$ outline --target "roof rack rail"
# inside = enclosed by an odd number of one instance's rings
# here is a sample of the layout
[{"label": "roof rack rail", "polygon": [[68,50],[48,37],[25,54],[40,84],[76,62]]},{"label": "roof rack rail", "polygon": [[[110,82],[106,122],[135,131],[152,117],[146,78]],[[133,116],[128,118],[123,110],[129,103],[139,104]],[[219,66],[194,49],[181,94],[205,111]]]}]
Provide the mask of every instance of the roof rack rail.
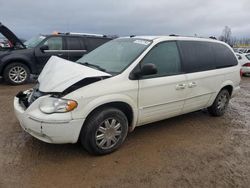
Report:
[{"label": "roof rack rail", "polygon": [[90,36],[103,37],[108,37],[105,35],[101,34],[87,33],[82,33],[72,32],[68,32],[65,34],[78,35]]},{"label": "roof rack rail", "polygon": [[176,37],[180,35],[172,34],[168,35],[171,36],[176,36]]},{"label": "roof rack rail", "polygon": [[208,38],[216,40],[218,39],[214,36],[211,36]]}]

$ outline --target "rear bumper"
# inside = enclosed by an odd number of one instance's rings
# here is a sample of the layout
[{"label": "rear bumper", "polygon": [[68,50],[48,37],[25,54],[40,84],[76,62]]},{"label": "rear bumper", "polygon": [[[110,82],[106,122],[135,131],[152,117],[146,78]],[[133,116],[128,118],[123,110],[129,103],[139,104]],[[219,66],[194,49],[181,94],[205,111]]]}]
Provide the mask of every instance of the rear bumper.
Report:
[{"label": "rear bumper", "polygon": [[[14,100],[14,108],[16,116],[19,121],[22,128],[31,135],[36,138],[42,141],[49,143],[61,144],[62,143],[76,143],[78,139],[81,129],[82,126],[84,122],[84,119],[79,119],[75,120],[69,119],[65,119],[65,114],[56,114],[55,118],[52,119],[48,117],[51,115],[43,114],[42,112],[38,112],[39,110],[40,109],[36,109],[37,105],[33,103],[36,107],[35,108],[33,107],[34,111],[32,110],[25,110],[23,106],[19,103],[19,98],[15,97]],[[33,115],[36,114],[36,116]],[[33,112],[36,111],[35,113]]]}]

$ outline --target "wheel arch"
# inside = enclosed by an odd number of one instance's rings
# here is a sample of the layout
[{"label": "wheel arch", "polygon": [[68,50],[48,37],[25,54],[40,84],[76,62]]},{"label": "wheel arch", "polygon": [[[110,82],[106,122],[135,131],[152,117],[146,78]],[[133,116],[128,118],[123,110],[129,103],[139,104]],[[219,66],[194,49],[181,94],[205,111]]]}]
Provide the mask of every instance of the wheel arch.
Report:
[{"label": "wheel arch", "polygon": [[229,93],[231,97],[233,90],[233,86],[231,85],[227,85],[223,87],[223,89],[222,87],[220,91],[224,89],[226,89]]},{"label": "wheel arch", "polygon": [[218,90],[218,94],[221,90],[226,89],[227,89],[230,95],[231,96],[233,92],[234,87],[234,83],[231,81],[230,80],[223,82],[223,84],[221,86],[219,92]]},{"label": "wheel arch", "polygon": [[3,75],[4,71],[8,65],[10,65],[12,63],[22,63],[28,67],[31,73],[32,73],[32,68],[30,64],[29,62],[28,64],[28,61],[21,58],[13,58],[15,59],[10,59],[4,63],[4,65],[1,71],[1,75]]},{"label": "wheel arch", "polygon": [[111,107],[121,110],[126,116],[128,120],[129,130],[130,131],[132,131],[134,129],[135,125],[135,119],[138,117],[135,117],[136,115],[131,105],[126,102],[122,101],[115,101],[111,102],[108,102],[101,104],[100,105],[95,107],[88,113],[86,117],[85,122],[98,110],[106,108]]}]

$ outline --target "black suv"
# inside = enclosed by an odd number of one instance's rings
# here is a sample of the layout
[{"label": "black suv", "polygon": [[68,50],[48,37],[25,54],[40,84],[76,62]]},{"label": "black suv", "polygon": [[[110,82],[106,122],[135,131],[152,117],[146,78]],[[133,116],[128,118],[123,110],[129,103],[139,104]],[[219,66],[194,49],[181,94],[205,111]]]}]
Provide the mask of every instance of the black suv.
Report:
[{"label": "black suv", "polygon": [[0,33],[4,36],[10,41],[11,45],[9,48],[0,48],[0,76],[2,76],[6,82],[13,85],[17,85],[25,83],[29,78],[31,73],[37,75],[39,74],[50,57],[54,55],[71,61],[75,61],[82,57],[85,54],[93,50],[99,46],[113,39],[113,37],[108,37],[104,35],[83,33],[55,33],[51,35],[40,35],[32,38],[24,43],[13,33],[6,27],[0,23]]}]

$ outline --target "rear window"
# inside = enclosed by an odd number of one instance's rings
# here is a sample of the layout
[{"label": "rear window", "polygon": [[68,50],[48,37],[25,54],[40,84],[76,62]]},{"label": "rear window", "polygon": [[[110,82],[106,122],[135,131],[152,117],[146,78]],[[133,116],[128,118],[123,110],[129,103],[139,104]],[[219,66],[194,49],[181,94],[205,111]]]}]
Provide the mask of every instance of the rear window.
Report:
[{"label": "rear window", "polygon": [[183,64],[183,71],[187,73],[197,72],[202,71],[204,71],[232,66],[237,65],[238,62],[232,51],[226,46],[222,44],[218,43],[211,42],[195,41],[180,41],[178,42],[182,56]]}]

